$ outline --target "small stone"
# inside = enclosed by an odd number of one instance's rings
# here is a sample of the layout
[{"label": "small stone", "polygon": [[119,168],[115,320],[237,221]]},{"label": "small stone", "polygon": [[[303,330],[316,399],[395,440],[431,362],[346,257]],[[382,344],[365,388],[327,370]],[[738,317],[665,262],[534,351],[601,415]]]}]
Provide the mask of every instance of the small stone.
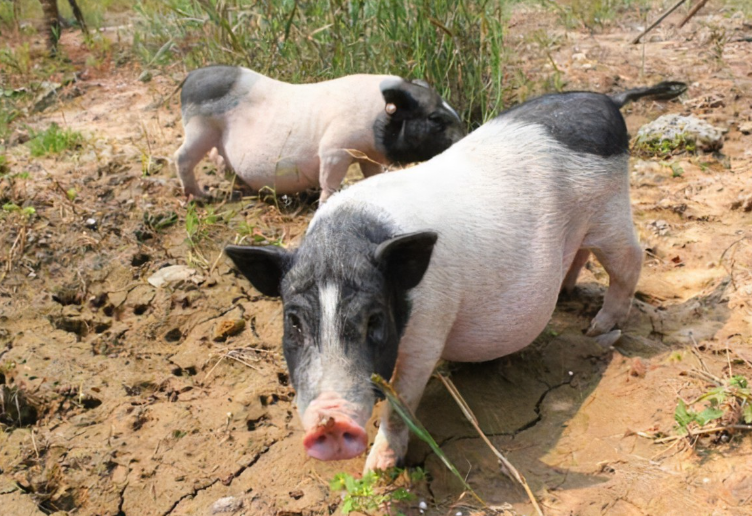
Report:
[{"label": "small stone", "polygon": [[419,508],[422,510],[426,510],[428,507],[427,503],[425,501],[421,501],[419,504]]},{"label": "small stone", "polygon": [[224,342],[228,337],[236,335],[242,332],[245,328],[245,320],[241,319],[226,319],[217,324],[214,330],[213,340],[216,342]]},{"label": "small stone", "polygon": [[243,507],[243,500],[230,496],[221,498],[214,503],[211,508],[212,514],[232,513],[237,511]]},{"label": "small stone", "polygon": [[639,377],[641,378],[645,377],[647,370],[647,365],[643,362],[641,358],[637,357],[633,359],[629,374],[634,377]]},{"label": "small stone", "polygon": [[93,218],[88,218],[85,222],[87,227],[93,229],[95,229],[97,226],[97,220]]},{"label": "small stone", "polygon": [[743,134],[747,135],[752,134],[752,121],[747,121],[749,122],[742,123],[739,127],[739,129],[742,133]]}]

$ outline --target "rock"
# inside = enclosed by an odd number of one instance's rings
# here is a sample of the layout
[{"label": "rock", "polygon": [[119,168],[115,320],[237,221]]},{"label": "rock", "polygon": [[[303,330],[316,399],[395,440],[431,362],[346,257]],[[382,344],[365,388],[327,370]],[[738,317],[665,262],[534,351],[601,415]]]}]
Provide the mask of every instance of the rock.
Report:
[{"label": "rock", "polygon": [[175,265],[162,268],[147,279],[148,283],[157,288],[160,288],[168,284],[177,282],[190,280],[198,284],[202,281],[202,277],[198,275],[197,271],[185,265]]},{"label": "rock", "polygon": [[752,134],[752,121],[749,121],[744,123],[740,124],[739,129],[743,134],[747,135]]},{"label": "rock", "polygon": [[660,117],[654,121],[641,127],[637,133],[635,149],[654,154],[670,154],[676,151],[683,151],[696,152],[696,150],[713,151],[719,150],[723,145],[723,130],[712,125],[694,116],[683,116],[675,114],[668,114]]},{"label": "rock", "polygon": [[244,504],[242,499],[237,498],[230,496],[221,498],[214,503],[211,508],[211,514],[233,513],[237,511],[242,508]]}]

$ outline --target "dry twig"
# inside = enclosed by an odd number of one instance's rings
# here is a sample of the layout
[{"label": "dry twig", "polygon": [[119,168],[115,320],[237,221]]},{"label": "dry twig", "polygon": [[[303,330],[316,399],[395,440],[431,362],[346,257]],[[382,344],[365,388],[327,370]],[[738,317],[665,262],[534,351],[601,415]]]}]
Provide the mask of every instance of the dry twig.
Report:
[{"label": "dry twig", "polygon": [[477,419],[451,380],[440,373],[436,374],[447,389],[459,406],[465,416],[476,430],[481,438],[496,456],[509,476],[516,481],[522,486],[539,516],[543,516],[543,513],[525,478],[518,471],[491,442],[481,429]]}]

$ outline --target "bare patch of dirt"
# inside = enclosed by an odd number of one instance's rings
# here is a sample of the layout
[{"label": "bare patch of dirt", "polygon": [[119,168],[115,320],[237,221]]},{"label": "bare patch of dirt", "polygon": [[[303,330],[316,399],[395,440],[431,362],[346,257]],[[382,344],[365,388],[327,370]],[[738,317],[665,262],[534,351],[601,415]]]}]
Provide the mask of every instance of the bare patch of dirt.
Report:
[{"label": "bare patch of dirt", "polygon": [[[36,208],[35,216],[7,215],[0,232],[0,389],[24,403],[3,406],[0,440],[0,504],[9,514],[162,515],[241,514],[256,515],[331,515],[341,500],[327,485],[336,472],[359,473],[363,460],[327,464],[306,459],[281,348],[280,303],[260,296],[238,277],[219,251],[238,236],[296,244],[313,212],[309,204],[274,205],[247,198],[196,208],[200,230],[190,235],[185,223],[189,211],[168,161],[182,137],[176,99],[165,100],[177,84],[166,72],[143,84],[136,66],[89,65],[76,34],[66,31],[61,42],[79,72],[74,94],[26,120],[30,127],[41,129],[53,122],[82,132],[87,138],[82,151],[32,159],[23,143],[7,148],[10,170],[30,175],[0,181],[0,200]],[[742,373],[752,380],[752,226],[744,202],[752,193],[752,136],[738,129],[752,118],[752,47],[749,22],[710,4],[682,30],[673,28],[681,15],[673,16],[641,46],[628,45],[642,21],[638,12],[622,13],[615,24],[597,34],[562,28],[555,15],[521,7],[511,19],[508,40],[521,59],[512,66],[536,85],[555,75],[569,89],[612,91],[670,79],[687,81],[691,87],[681,102],[639,102],[624,109],[630,132],[665,113],[692,114],[728,130],[721,154],[674,157],[674,169],[657,159],[632,159],[632,195],[635,218],[647,255],[629,327],[614,350],[604,350],[582,334],[602,300],[606,275],[596,261],[589,262],[576,297],[560,304],[547,332],[523,352],[489,364],[454,366],[453,377],[486,432],[530,482],[547,514],[748,514],[752,507],[752,438],[749,433],[657,444],[638,434],[671,433],[677,398],[692,399],[708,387],[690,373],[704,368],[719,377]],[[492,504],[511,503],[520,515],[533,511],[522,490],[506,477],[438,381],[430,384],[418,414],[470,483]],[[426,467],[431,482],[418,494],[433,504],[427,514],[445,514],[462,490],[424,445],[413,442],[408,460]],[[206,166],[199,173],[220,199],[229,199],[234,181]],[[182,278],[155,286],[147,280],[163,268],[178,265],[193,270]]]}]

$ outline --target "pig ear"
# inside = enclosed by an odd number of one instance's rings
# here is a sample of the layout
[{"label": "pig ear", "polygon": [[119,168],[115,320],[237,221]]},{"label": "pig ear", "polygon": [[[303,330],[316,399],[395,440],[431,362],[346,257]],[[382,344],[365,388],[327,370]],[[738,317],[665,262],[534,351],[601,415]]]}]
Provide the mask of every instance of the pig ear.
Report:
[{"label": "pig ear", "polygon": [[419,284],[429,265],[433,249],[438,237],[437,233],[430,231],[425,231],[398,236],[380,244],[375,251],[375,259],[382,267],[387,278],[395,283],[400,289],[407,290],[413,288]]},{"label": "pig ear", "polygon": [[411,95],[405,86],[410,84],[402,79],[386,79],[380,83],[380,90],[382,95],[388,106],[390,105],[395,106],[391,112],[387,111],[391,116],[396,112],[412,110],[417,107],[418,103],[416,99]]},{"label": "pig ear", "polygon": [[274,246],[244,246],[230,245],[224,248],[225,253],[233,262],[237,268],[251,283],[255,288],[265,296],[276,297],[280,296],[280,286],[282,278],[289,268],[293,254],[280,247]]}]

